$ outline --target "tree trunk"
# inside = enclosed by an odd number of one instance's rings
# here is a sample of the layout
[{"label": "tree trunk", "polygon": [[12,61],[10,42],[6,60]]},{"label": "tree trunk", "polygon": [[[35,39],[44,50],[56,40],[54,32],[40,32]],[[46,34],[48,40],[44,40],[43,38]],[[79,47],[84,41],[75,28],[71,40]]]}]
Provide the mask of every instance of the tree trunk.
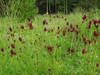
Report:
[{"label": "tree trunk", "polygon": [[45,14],[48,14],[48,0],[47,1],[47,13]]},{"label": "tree trunk", "polygon": [[51,13],[50,1],[49,2],[49,13]]}]

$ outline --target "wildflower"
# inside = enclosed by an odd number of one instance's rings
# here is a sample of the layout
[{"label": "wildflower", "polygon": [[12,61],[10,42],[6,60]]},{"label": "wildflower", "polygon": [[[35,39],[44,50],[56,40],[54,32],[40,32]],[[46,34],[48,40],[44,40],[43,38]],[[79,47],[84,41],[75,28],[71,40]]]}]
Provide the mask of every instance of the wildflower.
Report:
[{"label": "wildflower", "polygon": [[12,28],[10,27],[9,28],[9,29],[12,33]]},{"label": "wildflower", "polygon": [[51,18],[51,13],[50,16]]},{"label": "wildflower", "polygon": [[12,40],[15,42],[16,42],[16,40]]},{"label": "wildflower", "polygon": [[43,31],[47,31],[46,26],[43,30]]},{"label": "wildflower", "polygon": [[89,40],[87,40],[90,45],[91,43],[91,41]]},{"label": "wildflower", "polygon": [[26,8],[26,6],[23,7]]},{"label": "wildflower", "polygon": [[84,41],[85,46],[88,44],[86,43],[88,42]]},{"label": "wildflower", "polygon": [[94,32],[94,36],[97,38],[99,34],[95,31]]},{"label": "wildflower", "polygon": [[65,23],[68,25],[69,25],[69,22]]},{"label": "wildflower", "polygon": [[73,28],[73,32],[75,30],[74,26]]},{"label": "wildflower", "polygon": [[50,30],[47,31],[50,32]]},{"label": "wildflower", "polygon": [[57,18],[59,18],[59,16],[57,14]]},{"label": "wildflower", "polygon": [[68,52],[70,52],[70,48],[68,48]]},{"label": "wildflower", "polygon": [[89,25],[88,27],[90,30],[91,26],[91,25]]},{"label": "wildflower", "polygon": [[76,34],[79,34],[79,31],[77,30],[75,30]]},{"label": "wildflower", "polygon": [[57,44],[56,45],[57,47],[61,47]]},{"label": "wildflower", "polygon": [[71,51],[72,53],[75,52],[72,47]]},{"label": "wildflower", "polygon": [[96,63],[96,67],[99,67],[99,63]]},{"label": "wildflower", "polygon": [[4,48],[1,48],[1,51],[4,52]]},{"label": "wildflower", "polygon": [[14,52],[13,51],[12,49],[10,52],[12,56]]},{"label": "wildflower", "polygon": [[17,55],[16,54],[12,49],[10,52],[12,57],[12,55],[13,55]]},{"label": "wildflower", "polygon": [[28,27],[32,30],[33,30],[33,26],[31,25]]},{"label": "wildflower", "polygon": [[22,41],[22,39],[23,38],[19,37],[19,41]]},{"label": "wildflower", "polygon": [[87,53],[84,48],[82,51],[82,55],[83,54]]},{"label": "wildflower", "polygon": [[14,37],[14,34],[11,34],[12,37]]},{"label": "wildflower", "polygon": [[90,21],[89,24],[90,26],[92,23],[92,21]]},{"label": "wildflower", "polygon": [[84,23],[84,21],[81,22]]},{"label": "wildflower", "polygon": [[46,22],[46,25],[48,25],[48,22]]},{"label": "wildflower", "polygon": [[66,32],[66,30],[63,30],[63,36],[65,36]]},{"label": "wildflower", "polygon": [[24,29],[24,27],[25,26],[21,25],[21,29]]},{"label": "wildflower", "polygon": [[10,48],[9,45],[8,48]]},{"label": "wildflower", "polygon": [[73,32],[73,30],[69,31],[72,32]]},{"label": "wildflower", "polygon": [[13,44],[10,45],[12,46],[10,47],[15,48],[15,45]]},{"label": "wildflower", "polygon": [[53,32],[53,29],[51,29],[51,32]]},{"label": "wildflower", "polygon": [[50,70],[52,69],[48,68],[49,71],[52,71]]},{"label": "wildflower", "polygon": [[69,33],[70,29],[68,29],[68,31]]},{"label": "wildflower", "polygon": [[46,48],[51,52],[52,51],[54,47],[53,46],[50,46]]},{"label": "wildflower", "polygon": [[78,29],[79,29],[77,24],[76,27]]},{"label": "wildflower", "polygon": [[73,26],[74,25],[70,24],[70,28],[73,28]]},{"label": "wildflower", "polygon": [[63,19],[63,16],[62,17]]},{"label": "wildflower", "polygon": [[67,18],[65,18],[65,20],[66,22]]},{"label": "wildflower", "polygon": [[56,37],[59,38],[59,36]]},{"label": "wildflower", "polygon": [[45,25],[46,24],[46,20],[43,20],[43,25]]},{"label": "wildflower", "polygon": [[58,31],[60,29],[59,25],[58,27]]},{"label": "wildflower", "polygon": [[97,21],[98,20],[94,20],[94,25],[96,25]]},{"label": "wildflower", "polygon": [[85,14],[83,17],[83,19],[84,21],[87,17]]},{"label": "wildflower", "polygon": [[98,25],[94,26],[97,28],[100,26]]},{"label": "wildflower", "polygon": [[46,48],[46,46],[43,47]]},{"label": "wildflower", "polygon": [[25,42],[26,41],[21,42],[24,44]]},{"label": "wildflower", "polygon": [[86,39],[83,35],[83,41],[86,41]]},{"label": "wildflower", "polygon": [[30,18],[27,19],[30,23],[31,19]]}]

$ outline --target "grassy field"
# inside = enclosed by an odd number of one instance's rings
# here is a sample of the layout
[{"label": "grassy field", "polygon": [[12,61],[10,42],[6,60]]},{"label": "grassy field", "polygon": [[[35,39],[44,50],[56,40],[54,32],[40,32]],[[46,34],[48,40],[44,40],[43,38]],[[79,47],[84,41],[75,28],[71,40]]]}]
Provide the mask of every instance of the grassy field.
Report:
[{"label": "grassy field", "polygon": [[100,27],[100,16],[98,16],[98,14],[85,13],[87,14],[80,13],[76,13],[72,14],[72,13],[68,15],[59,14],[49,15],[37,15],[35,18],[35,20],[31,20],[30,18],[26,19],[25,22],[17,22],[19,21],[15,19],[17,18],[6,17],[4,18],[0,18],[0,47],[1,51],[0,52],[0,75],[100,75]]}]

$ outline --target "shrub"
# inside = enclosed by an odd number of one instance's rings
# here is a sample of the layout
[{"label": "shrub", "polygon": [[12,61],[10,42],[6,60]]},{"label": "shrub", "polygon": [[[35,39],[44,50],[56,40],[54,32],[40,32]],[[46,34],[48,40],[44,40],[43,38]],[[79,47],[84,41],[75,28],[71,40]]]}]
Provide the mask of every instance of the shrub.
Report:
[{"label": "shrub", "polygon": [[[5,5],[4,3],[2,7],[3,9],[4,5],[6,10],[4,12],[6,13],[5,16],[17,17],[19,20],[24,20],[30,17],[30,18],[34,18],[34,17],[38,12],[38,7],[37,9],[35,2],[37,1],[33,0],[9,0],[8,3],[7,1]],[[2,3],[6,2],[4,1],[2,1]]]}]

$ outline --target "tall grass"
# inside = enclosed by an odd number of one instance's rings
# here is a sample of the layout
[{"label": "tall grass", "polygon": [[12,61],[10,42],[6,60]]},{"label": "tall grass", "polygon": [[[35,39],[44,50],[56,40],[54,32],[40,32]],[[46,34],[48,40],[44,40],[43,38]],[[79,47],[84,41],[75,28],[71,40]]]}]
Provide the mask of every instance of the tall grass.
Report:
[{"label": "tall grass", "polygon": [[[0,55],[0,74],[3,75],[99,75],[100,73],[100,65],[99,67],[100,61],[100,35],[100,24],[98,23],[95,24],[99,26],[97,29],[94,24],[94,20],[99,21],[98,15],[92,14],[93,16],[95,17],[90,17],[91,14],[88,13],[82,14],[84,13],[78,12],[80,13],[73,13],[69,15],[65,15],[59,14],[51,15],[51,18],[50,15],[37,15],[35,18],[35,20],[30,19],[31,21],[26,20],[25,22],[20,23],[15,20],[12,19],[14,18],[0,18],[0,50],[1,48]],[[88,28],[90,20],[91,21],[92,21],[91,27],[90,29]],[[83,20],[84,15],[86,15],[86,18]],[[94,36],[94,31],[98,32],[97,33],[96,32]],[[11,45],[14,44],[14,46]],[[58,15],[58,19],[57,17]],[[78,24],[78,28],[77,26]],[[97,35],[98,33],[98,37]],[[15,49],[14,47],[15,45]]]}]

